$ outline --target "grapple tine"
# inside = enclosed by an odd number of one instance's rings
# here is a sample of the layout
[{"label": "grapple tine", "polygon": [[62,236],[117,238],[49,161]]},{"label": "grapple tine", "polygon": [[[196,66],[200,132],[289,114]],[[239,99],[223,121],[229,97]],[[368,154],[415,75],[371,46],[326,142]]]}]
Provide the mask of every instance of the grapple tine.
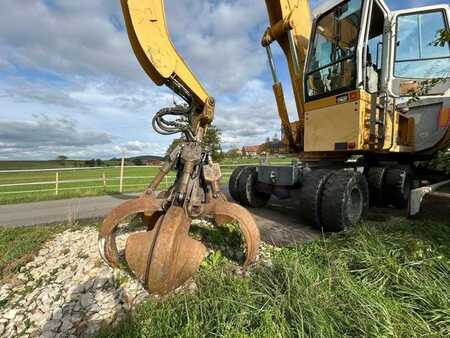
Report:
[{"label": "grapple tine", "polygon": [[161,212],[162,210],[160,202],[153,197],[149,196],[143,196],[136,199],[125,202],[112,210],[104,220],[99,232],[99,252],[104,261],[109,265],[113,267],[118,267],[119,263],[119,257],[115,239],[115,232],[119,224],[126,218],[135,214],[144,213],[150,216],[152,213]]},{"label": "grapple tine", "polygon": [[244,265],[252,264],[256,259],[259,251],[260,237],[259,230],[252,215],[244,208],[237,204],[222,200],[216,200],[207,206],[205,212],[214,218],[219,225],[229,221],[234,220],[238,222],[241,233],[243,234],[247,249],[246,258]]}]

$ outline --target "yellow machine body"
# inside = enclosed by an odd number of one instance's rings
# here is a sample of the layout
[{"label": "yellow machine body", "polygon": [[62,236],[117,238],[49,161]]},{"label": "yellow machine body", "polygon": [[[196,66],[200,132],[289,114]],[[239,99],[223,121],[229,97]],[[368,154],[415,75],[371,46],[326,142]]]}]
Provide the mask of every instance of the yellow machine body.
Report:
[{"label": "yellow machine body", "polygon": [[[307,103],[305,107],[305,117],[304,152],[335,152],[349,151],[353,152],[370,151],[370,121],[372,106],[370,94],[363,90],[357,90],[335,96],[328,97]],[[413,151],[414,139],[414,119],[405,117],[395,111],[386,115],[385,141],[379,151],[402,152],[408,152]],[[400,137],[388,137],[391,135],[403,135]]]}]

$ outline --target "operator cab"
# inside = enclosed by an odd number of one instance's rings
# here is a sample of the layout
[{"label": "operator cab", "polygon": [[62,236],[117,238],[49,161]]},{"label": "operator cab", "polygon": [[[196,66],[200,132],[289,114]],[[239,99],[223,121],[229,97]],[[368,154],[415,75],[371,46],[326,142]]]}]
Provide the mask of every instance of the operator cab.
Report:
[{"label": "operator cab", "polygon": [[[409,99],[401,97],[414,95],[423,96],[448,93],[441,99],[442,104],[434,104],[434,122],[442,118],[442,111],[448,111],[450,89],[450,46],[448,42],[435,43],[440,31],[449,29],[450,7],[445,4],[392,12],[382,0],[347,0],[333,2],[318,10],[314,20],[304,74],[305,120],[304,152],[332,152],[341,151],[361,152],[366,151],[405,152],[421,151],[438,139],[443,139],[448,130],[448,123],[437,126],[428,126],[426,131],[416,129],[415,123],[426,111],[422,108],[413,111],[403,110],[398,104]],[[420,140],[421,135],[426,135],[426,142]]]},{"label": "operator cab", "polygon": [[305,70],[305,98],[307,103],[325,97],[338,95],[352,90],[363,89],[370,93],[378,92],[388,88],[391,95],[396,97],[407,94],[426,80],[446,78],[450,77],[450,50],[449,43],[436,44],[436,40],[440,32],[449,28],[449,5],[439,5],[391,12],[383,0],[347,0],[333,2],[317,12],[313,25],[308,58]]},{"label": "operator cab", "polygon": [[[318,17],[315,21],[311,46],[306,71],[305,83],[306,93],[306,102],[321,98],[341,94],[361,87],[370,92],[379,92],[382,66],[383,34],[385,23],[388,17],[388,10],[382,2],[370,1],[365,5],[363,0],[349,0],[339,4]],[[358,48],[363,40],[363,50]]]},{"label": "operator cab", "polygon": [[306,101],[308,101],[345,92],[356,88],[356,77],[357,71],[356,58],[356,54],[362,14],[362,0],[350,0],[337,6],[320,16],[315,23],[313,31],[313,36],[306,71]]}]

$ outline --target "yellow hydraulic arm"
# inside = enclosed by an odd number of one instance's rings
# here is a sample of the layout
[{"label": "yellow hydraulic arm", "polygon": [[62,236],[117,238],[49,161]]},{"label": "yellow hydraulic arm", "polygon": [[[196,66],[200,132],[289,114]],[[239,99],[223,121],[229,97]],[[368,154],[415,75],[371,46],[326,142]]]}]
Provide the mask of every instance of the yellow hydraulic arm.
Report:
[{"label": "yellow hydraulic arm", "polygon": [[213,120],[214,100],[208,94],[201,84],[176,50],[170,38],[167,28],[164,7],[164,0],[121,0],[121,3],[127,30],[132,47],[139,62],[145,71],[157,86],[166,85],[182,97],[190,105],[195,106],[194,110],[198,113],[194,118],[194,122],[195,128],[201,127],[205,127]]},{"label": "yellow hydraulic arm", "polygon": [[131,44],[139,62],[143,68],[153,81],[159,86],[167,84],[170,79],[175,79],[191,92],[198,104],[205,103],[209,95],[197,79],[183,59],[177,52],[171,41],[167,28],[164,7],[164,0],[121,0],[126,25]]}]

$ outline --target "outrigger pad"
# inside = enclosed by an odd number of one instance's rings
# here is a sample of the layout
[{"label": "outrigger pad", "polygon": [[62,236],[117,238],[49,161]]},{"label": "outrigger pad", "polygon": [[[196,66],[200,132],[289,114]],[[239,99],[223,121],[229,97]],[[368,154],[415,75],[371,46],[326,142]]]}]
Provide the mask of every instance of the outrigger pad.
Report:
[{"label": "outrigger pad", "polygon": [[[165,213],[161,207],[163,200],[158,200],[151,196],[144,196],[135,200],[126,202],[116,208],[106,217],[100,230],[99,239],[99,247],[102,258],[111,266],[115,268],[121,267],[120,259],[115,240],[115,233],[118,226],[127,217],[139,214],[144,215],[144,221],[147,231],[129,234],[125,248],[125,260],[129,268],[134,275],[150,293],[163,295],[177,288],[187,281],[198,269],[207,252],[206,247],[200,242],[188,236],[192,220],[186,213],[185,208],[174,206],[169,207]],[[247,210],[235,204],[221,200],[216,200],[204,205],[204,216],[211,216],[219,221],[237,221],[244,238],[246,246],[246,259],[244,264],[248,265],[256,260],[260,239],[259,231],[253,218]]]}]

